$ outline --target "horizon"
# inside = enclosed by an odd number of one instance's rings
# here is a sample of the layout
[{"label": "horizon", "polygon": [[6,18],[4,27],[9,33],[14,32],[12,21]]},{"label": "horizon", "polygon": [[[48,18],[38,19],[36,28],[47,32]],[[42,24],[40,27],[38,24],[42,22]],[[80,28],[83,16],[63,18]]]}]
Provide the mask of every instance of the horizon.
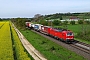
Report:
[{"label": "horizon", "polygon": [[[34,18],[34,17],[36,14],[32,17],[10,17],[0,18],[3,19],[7,19],[10,18],[8,19],[15,18]],[[69,13],[90,13],[90,12],[66,12]],[[52,13],[54,14],[45,14],[48,15],[52,15],[57,13]],[[67,13],[63,13],[61,14],[65,14]],[[43,16],[45,16],[44,14]]]}]

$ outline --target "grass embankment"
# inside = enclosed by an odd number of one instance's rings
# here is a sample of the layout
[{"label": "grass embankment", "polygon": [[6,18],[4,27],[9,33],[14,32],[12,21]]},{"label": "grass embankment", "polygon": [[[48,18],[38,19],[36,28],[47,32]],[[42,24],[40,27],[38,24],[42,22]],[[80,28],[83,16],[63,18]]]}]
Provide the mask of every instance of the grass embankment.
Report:
[{"label": "grass embankment", "polygon": [[23,34],[32,45],[39,51],[49,60],[87,60],[85,58],[81,56],[76,54],[77,53],[71,52],[72,51],[65,49],[67,48],[64,48],[61,46],[49,40],[48,39],[41,36],[37,34],[36,33],[29,30],[21,30],[21,31]]},{"label": "grass embankment", "polygon": [[[76,24],[78,25],[67,25],[67,27],[68,29],[73,31],[75,36],[75,39],[82,42],[89,44],[90,44],[90,41],[83,39],[82,40],[79,36],[79,39],[77,36],[79,35],[76,35],[82,31],[82,25]],[[65,28],[62,26],[54,26],[60,28]],[[84,28],[88,28],[86,27],[90,25],[83,25]],[[81,34],[82,34],[82,33],[81,32]],[[89,34],[89,36],[90,36],[90,35]]]}]

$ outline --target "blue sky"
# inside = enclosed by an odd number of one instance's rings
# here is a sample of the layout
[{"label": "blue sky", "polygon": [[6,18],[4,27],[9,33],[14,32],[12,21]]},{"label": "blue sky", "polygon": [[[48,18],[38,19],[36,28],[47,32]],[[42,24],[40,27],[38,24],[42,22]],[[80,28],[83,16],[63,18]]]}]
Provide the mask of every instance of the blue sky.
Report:
[{"label": "blue sky", "polygon": [[6,18],[10,17],[8,18],[19,17],[34,17],[35,14],[43,14],[41,15],[49,14],[60,13],[75,12],[90,12],[90,6],[89,8],[90,4],[90,0],[0,0],[0,18]]}]

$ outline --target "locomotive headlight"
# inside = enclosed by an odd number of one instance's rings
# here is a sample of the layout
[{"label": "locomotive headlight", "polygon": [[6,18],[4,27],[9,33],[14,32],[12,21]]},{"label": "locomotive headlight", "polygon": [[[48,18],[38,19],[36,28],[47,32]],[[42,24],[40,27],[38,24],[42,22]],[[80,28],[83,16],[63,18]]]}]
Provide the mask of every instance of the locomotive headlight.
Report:
[{"label": "locomotive headlight", "polygon": [[65,38],[68,39],[74,39],[72,38]]},{"label": "locomotive headlight", "polygon": [[69,39],[71,38],[67,38],[65,39]]}]

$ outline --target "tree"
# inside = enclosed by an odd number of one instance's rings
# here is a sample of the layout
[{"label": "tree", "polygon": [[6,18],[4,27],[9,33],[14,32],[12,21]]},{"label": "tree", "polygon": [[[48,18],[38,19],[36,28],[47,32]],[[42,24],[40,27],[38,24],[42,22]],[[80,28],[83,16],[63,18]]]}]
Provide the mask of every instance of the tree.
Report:
[{"label": "tree", "polygon": [[16,18],[15,20],[17,21],[15,22],[17,26],[21,28],[25,28],[25,24],[26,20],[25,18]]},{"label": "tree", "polygon": [[[81,30],[77,35],[77,37],[82,38],[82,39],[90,41],[89,34],[90,36],[90,26],[88,25],[84,25],[84,22],[86,21],[80,20],[78,22],[81,26]],[[87,21],[87,23],[88,23],[88,22]]]},{"label": "tree", "polygon": [[34,17],[34,22],[40,22],[40,19],[42,15],[40,14],[36,14]]},{"label": "tree", "polygon": [[89,38],[90,34],[90,26],[88,25],[86,25],[82,24],[81,26],[81,30],[77,35],[76,37],[89,41],[90,41],[90,36]]},{"label": "tree", "polygon": [[90,21],[86,21],[85,20],[86,24],[90,24]]},{"label": "tree", "polygon": [[65,25],[69,24],[68,23],[68,21],[66,20],[62,23]]},{"label": "tree", "polygon": [[56,20],[55,20],[51,23],[54,23],[52,24],[58,26],[60,23],[60,21]]},{"label": "tree", "polygon": [[83,20],[78,20],[78,24],[83,24]]},{"label": "tree", "polygon": [[0,20],[1,21],[2,21],[1,17]]},{"label": "tree", "polygon": [[48,25],[48,21],[43,20],[42,19],[39,23],[43,25],[47,25],[46,26]]},{"label": "tree", "polygon": [[67,28],[68,21],[64,21],[63,24],[64,29],[68,29]]},{"label": "tree", "polygon": [[75,21],[71,21],[70,24],[75,25]]},{"label": "tree", "polygon": [[60,18],[61,21],[63,19],[61,15]]}]

